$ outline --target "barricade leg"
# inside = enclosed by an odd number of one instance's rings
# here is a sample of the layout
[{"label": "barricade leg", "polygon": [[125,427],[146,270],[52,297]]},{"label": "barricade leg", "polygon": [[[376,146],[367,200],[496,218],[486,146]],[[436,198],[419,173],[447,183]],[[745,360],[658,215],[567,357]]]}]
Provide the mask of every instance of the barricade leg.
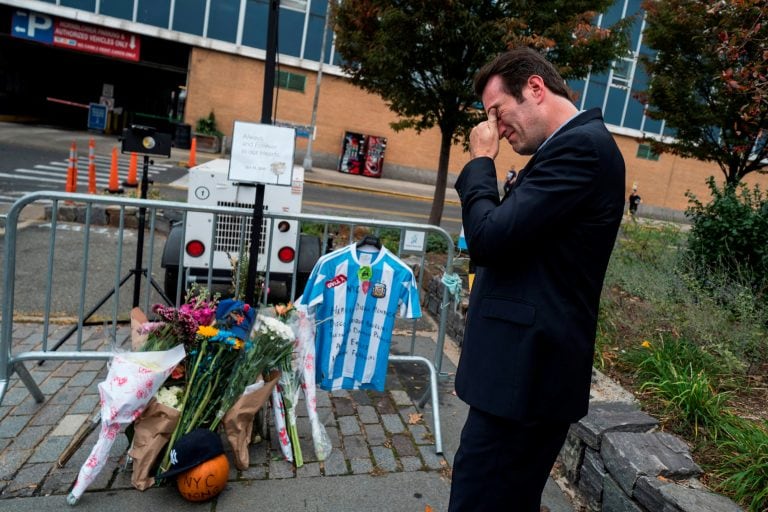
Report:
[{"label": "barricade leg", "polygon": [[0,405],[8,388],[8,383],[13,372],[17,374],[37,403],[42,403],[46,398],[22,362],[16,362],[9,365],[8,379],[0,380]]},{"label": "barricade leg", "polygon": [[427,358],[419,356],[401,355],[390,355],[388,360],[392,362],[410,362],[423,364],[429,369],[430,375],[430,390],[433,412],[433,419],[435,442],[435,449],[437,454],[443,454],[442,446],[441,425],[439,411],[439,401],[437,379],[437,373],[433,364]]}]

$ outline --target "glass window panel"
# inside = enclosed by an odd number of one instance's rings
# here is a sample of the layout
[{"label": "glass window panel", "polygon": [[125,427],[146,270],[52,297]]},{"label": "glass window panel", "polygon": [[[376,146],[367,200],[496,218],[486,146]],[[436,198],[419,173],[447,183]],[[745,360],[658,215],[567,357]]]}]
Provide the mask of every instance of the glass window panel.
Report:
[{"label": "glass window panel", "polygon": [[61,6],[74,8],[92,12],[95,12],[96,6],[95,0],[62,0],[60,4]]},{"label": "glass window panel", "polygon": [[642,104],[634,98],[630,98],[627,105],[627,109],[624,121],[624,127],[633,129],[640,130],[641,126],[644,109]]},{"label": "glass window panel", "polygon": [[132,20],[134,0],[101,0],[100,5],[100,14],[127,20]]},{"label": "glass window panel", "polygon": [[652,119],[646,117],[643,131],[647,133],[660,134],[662,127],[662,122],[658,120]]},{"label": "glass window panel", "polygon": [[318,15],[324,18],[325,16],[326,10],[329,2],[313,1],[310,7],[310,13],[314,15]]},{"label": "glass window panel", "polygon": [[641,0],[629,0],[627,10],[627,16],[631,16],[635,15],[635,18],[631,27],[630,34],[630,49],[635,50],[637,46],[641,34],[641,30],[643,15],[641,7]]},{"label": "glass window panel", "polygon": [[205,8],[206,0],[176,0],[174,9],[173,30],[201,36],[203,35]]},{"label": "glass window panel", "polygon": [[279,16],[278,45],[278,52],[281,54],[299,57],[301,49],[301,41],[303,34],[305,14],[295,11],[287,9],[281,9]]},{"label": "glass window panel", "polygon": [[603,100],[605,95],[607,76],[606,74],[601,74],[599,75],[592,75],[589,81],[584,106],[585,109],[593,108],[597,107],[602,109],[603,105]]},{"label": "glass window panel", "polygon": [[608,27],[614,24],[620,20],[624,4],[624,0],[617,0],[603,15],[601,26],[604,27]]},{"label": "glass window panel", "polygon": [[280,88],[301,92],[305,92],[306,79],[306,75],[284,71],[278,71],[276,79],[277,86]]},{"label": "glass window panel", "polygon": [[250,47],[262,49],[266,49],[266,39],[268,16],[268,4],[263,0],[248,0],[246,4],[246,12],[242,44]]},{"label": "glass window panel", "polygon": [[218,0],[215,2],[211,2],[207,37],[221,40],[229,42],[236,42],[240,0]]},{"label": "glass window panel", "polygon": [[567,83],[568,87],[572,90],[575,96],[574,104],[578,106],[580,105],[584,92],[585,80],[581,79],[579,80],[569,80]]},{"label": "glass window panel", "polygon": [[610,88],[609,91],[605,109],[603,113],[604,119],[606,123],[617,126],[621,126],[621,120],[626,94],[629,91],[615,88]]},{"label": "glass window panel", "polygon": [[168,28],[169,24],[170,8],[170,0],[138,0],[137,22],[163,28]]},{"label": "glass window panel", "polygon": [[[307,34],[307,39],[304,51],[304,58],[313,61],[319,61],[320,57],[320,46],[323,33],[323,25],[325,21],[324,13],[322,16],[311,14]],[[330,28],[326,35],[325,60],[327,64],[331,56],[332,40],[332,31]]]},{"label": "glass window panel", "polygon": [[611,87],[621,87],[625,88],[629,86],[632,76],[633,59],[623,58],[613,62],[613,72],[611,78]]},{"label": "glass window panel", "polygon": [[653,152],[649,144],[638,144],[637,156],[638,158],[651,160],[655,161],[659,161],[659,154]]}]

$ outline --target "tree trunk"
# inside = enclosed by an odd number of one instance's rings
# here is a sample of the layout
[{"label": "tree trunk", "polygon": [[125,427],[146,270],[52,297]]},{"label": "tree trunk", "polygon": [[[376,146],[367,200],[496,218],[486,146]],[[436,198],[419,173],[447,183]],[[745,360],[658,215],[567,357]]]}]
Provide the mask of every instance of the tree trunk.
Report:
[{"label": "tree trunk", "polygon": [[447,180],[448,167],[449,163],[452,137],[453,131],[441,128],[441,142],[434,197],[429,218],[429,224],[439,226],[441,221],[444,205]]}]

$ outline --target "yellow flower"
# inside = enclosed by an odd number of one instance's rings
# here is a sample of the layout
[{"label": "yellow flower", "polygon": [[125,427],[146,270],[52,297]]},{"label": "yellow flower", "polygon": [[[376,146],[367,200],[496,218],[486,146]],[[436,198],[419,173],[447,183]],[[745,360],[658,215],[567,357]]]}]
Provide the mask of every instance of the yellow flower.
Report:
[{"label": "yellow flower", "polygon": [[642,347],[649,349],[653,346],[651,344],[648,340],[644,340],[641,344]]},{"label": "yellow flower", "polygon": [[212,337],[217,335],[219,330],[211,326],[199,326],[198,331],[197,329],[197,334],[206,337]]},{"label": "yellow flower", "polygon": [[244,341],[238,338],[235,343],[234,348],[240,350],[238,349],[242,349],[244,346]]}]

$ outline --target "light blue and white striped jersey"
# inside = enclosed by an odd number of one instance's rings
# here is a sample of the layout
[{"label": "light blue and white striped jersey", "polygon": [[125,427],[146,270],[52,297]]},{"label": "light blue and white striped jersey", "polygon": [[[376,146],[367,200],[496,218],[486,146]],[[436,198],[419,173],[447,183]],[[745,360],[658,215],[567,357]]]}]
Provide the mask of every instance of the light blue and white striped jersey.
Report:
[{"label": "light blue and white striped jersey", "polygon": [[324,390],[351,389],[367,389],[384,390],[391,337],[398,308],[402,317],[418,319],[421,315],[418,292],[412,270],[385,247],[373,252],[361,250],[354,243],[320,258],[313,269],[300,301],[314,312],[317,326],[316,341],[317,364],[316,375],[317,384]]}]

